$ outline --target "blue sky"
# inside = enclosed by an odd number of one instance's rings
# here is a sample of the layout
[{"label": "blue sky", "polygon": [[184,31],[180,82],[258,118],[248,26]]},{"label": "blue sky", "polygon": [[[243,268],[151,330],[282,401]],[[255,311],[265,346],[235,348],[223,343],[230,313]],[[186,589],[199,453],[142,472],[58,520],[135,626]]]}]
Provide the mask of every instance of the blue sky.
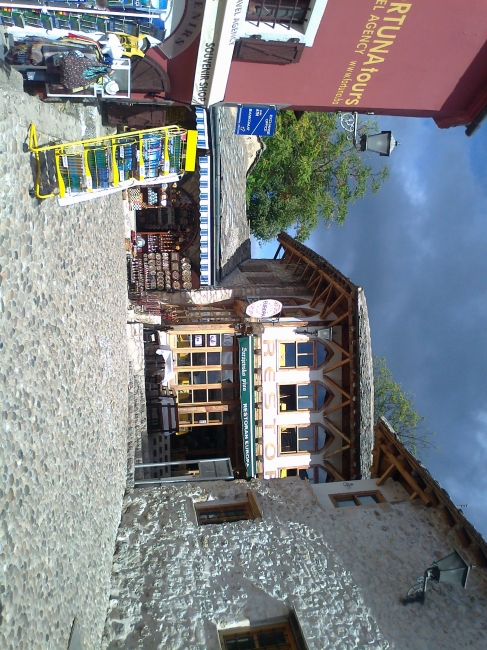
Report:
[{"label": "blue sky", "polygon": [[[418,413],[426,417],[426,426],[437,433],[434,440],[440,451],[431,451],[424,463],[457,505],[467,505],[463,512],[487,538],[487,123],[471,138],[466,137],[463,128],[440,130],[432,120],[382,117],[379,122],[381,129],[391,129],[401,144],[389,158],[390,177],[378,194],[368,196],[351,207],[345,226],[319,227],[306,243],[336,266],[356,284],[364,288],[371,324],[373,353],[385,357],[396,381],[413,394]],[[253,257],[273,257],[277,247],[274,243],[261,247],[253,242]],[[375,156],[375,164],[388,159]]]}]

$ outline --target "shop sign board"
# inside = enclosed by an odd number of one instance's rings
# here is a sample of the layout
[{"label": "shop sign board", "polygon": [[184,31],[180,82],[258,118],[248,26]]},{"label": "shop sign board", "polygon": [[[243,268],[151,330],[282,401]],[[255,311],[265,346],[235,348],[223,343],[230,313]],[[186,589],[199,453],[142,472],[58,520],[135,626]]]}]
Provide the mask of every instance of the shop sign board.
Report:
[{"label": "shop sign board", "polygon": [[201,28],[201,34],[196,65],[193,88],[192,104],[206,106],[210,85],[211,74],[216,56],[217,46],[216,23],[218,12],[219,4],[218,0],[206,0],[203,20]]},{"label": "shop sign board", "polygon": [[244,460],[248,478],[255,477],[256,473],[255,442],[255,411],[254,388],[253,337],[238,337],[239,353],[240,390],[242,425],[243,447]]},{"label": "shop sign board", "polygon": [[272,317],[280,313],[282,309],[282,303],[276,300],[272,299],[267,299],[263,300],[260,300],[250,304],[246,309],[246,314],[251,317],[258,319],[263,319]]},{"label": "shop sign board", "polygon": [[234,47],[239,32],[240,26],[245,16],[243,0],[227,0],[223,2],[216,0],[206,0],[203,19],[193,87],[192,105],[210,106],[223,100],[231,64]]},{"label": "shop sign board", "polygon": [[271,136],[274,135],[276,125],[277,109],[274,105],[266,107],[260,106],[239,106],[236,121],[235,134],[240,135]]},{"label": "shop sign board", "polygon": [[177,17],[173,16],[171,18],[173,22],[178,21],[169,35],[158,48],[170,59],[176,57],[188,48],[201,33],[201,28],[205,7],[205,0],[179,0],[181,1],[172,3],[172,11],[181,14]]},{"label": "shop sign board", "polygon": [[[462,118],[461,111],[469,111],[474,102],[479,111],[485,104],[484,92],[487,69],[487,3],[483,0],[469,0],[467,12],[464,3],[453,0],[329,0],[312,47],[305,47],[299,62],[289,65],[275,65],[234,60],[229,76],[225,98],[226,103],[275,104],[306,110],[377,112],[381,111],[395,115],[426,116],[436,113]],[[443,28],[436,28],[441,17]]]}]

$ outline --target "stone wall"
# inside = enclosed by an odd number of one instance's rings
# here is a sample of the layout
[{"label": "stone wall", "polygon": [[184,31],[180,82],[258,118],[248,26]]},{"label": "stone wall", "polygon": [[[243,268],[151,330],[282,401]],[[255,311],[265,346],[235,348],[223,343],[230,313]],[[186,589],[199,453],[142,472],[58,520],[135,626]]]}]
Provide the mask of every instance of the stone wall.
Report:
[{"label": "stone wall", "polygon": [[[211,650],[219,647],[217,630],[258,623],[294,610],[310,650],[339,649],[355,650],[391,648],[418,650],[487,647],[485,616],[487,582],[484,569],[473,570],[467,591],[458,587],[434,586],[428,593],[426,605],[401,605],[400,600],[431,561],[448,554],[459,542],[444,527],[436,513],[415,502],[406,501],[322,511],[308,483],[290,478],[284,480],[211,483],[139,489],[126,498],[117,542],[112,579],[112,588],[103,648],[163,648],[167,650]],[[251,486],[262,510],[262,519],[197,526],[192,503],[217,498],[241,498]]]},{"label": "stone wall", "polygon": [[[281,289],[280,295],[298,295],[304,297],[313,295],[306,289],[306,285],[299,281],[300,274],[293,275],[294,265],[292,264],[287,268],[283,262],[278,260],[256,259],[252,259],[244,262],[237,267],[232,273],[222,280],[221,286],[226,287],[237,287],[241,288],[268,291],[275,293],[275,288]],[[263,295],[272,295],[264,293]]]}]

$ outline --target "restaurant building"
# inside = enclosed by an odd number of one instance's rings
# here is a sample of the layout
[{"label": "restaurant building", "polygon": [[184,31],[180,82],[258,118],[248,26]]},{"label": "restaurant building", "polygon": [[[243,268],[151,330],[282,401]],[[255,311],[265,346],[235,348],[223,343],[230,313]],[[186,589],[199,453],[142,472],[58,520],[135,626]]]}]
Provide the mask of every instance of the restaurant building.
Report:
[{"label": "restaurant building", "polygon": [[[240,287],[259,286],[261,292],[271,285],[273,296],[282,303],[282,309],[277,317],[248,323],[254,335],[255,417],[257,475],[267,479],[296,475],[316,483],[357,478],[367,472],[372,437],[373,397],[372,364],[369,327],[366,303],[363,291],[320,256],[285,233],[278,235],[279,246],[274,260],[249,260],[232,273],[222,284]],[[365,464],[360,465],[359,454],[361,449]],[[247,296],[247,303],[254,298]]]},{"label": "restaurant building", "polygon": [[[230,457],[236,477],[261,477],[267,479],[298,475],[315,483],[339,481],[365,476],[370,465],[373,407],[372,363],[367,309],[363,290],[355,285],[324,259],[285,233],[280,233],[275,260],[246,260],[224,279],[220,287],[174,293],[156,292],[162,302],[170,302],[174,319],[164,337],[174,359],[174,378],[170,385],[176,394],[179,420],[177,435],[171,435],[171,449],[179,453],[173,460]],[[270,317],[257,318],[247,315],[253,303],[267,299],[278,300],[280,311]]]}]

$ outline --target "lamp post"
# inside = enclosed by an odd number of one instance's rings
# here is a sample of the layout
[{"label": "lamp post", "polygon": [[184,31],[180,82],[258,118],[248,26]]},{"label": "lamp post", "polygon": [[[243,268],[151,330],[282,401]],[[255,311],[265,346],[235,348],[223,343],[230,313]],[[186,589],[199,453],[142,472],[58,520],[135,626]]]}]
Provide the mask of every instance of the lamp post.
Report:
[{"label": "lamp post", "polygon": [[382,156],[390,156],[395,147],[400,144],[395,139],[391,131],[383,131],[377,134],[369,135],[364,134],[359,138],[357,133],[358,125],[358,113],[339,113],[341,127],[351,133],[354,146],[358,148],[361,152],[369,151],[377,153]]},{"label": "lamp post", "polygon": [[424,605],[426,592],[429,581],[440,583],[454,584],[459,585],[465,588],[470,570],[473,566],[464,561],[458,552],[454,551],[453,553],[432,564],[417,581],[416,585],[411,588],[408,592],[407,597],[402,600],[403,605],[418,602]]}]

